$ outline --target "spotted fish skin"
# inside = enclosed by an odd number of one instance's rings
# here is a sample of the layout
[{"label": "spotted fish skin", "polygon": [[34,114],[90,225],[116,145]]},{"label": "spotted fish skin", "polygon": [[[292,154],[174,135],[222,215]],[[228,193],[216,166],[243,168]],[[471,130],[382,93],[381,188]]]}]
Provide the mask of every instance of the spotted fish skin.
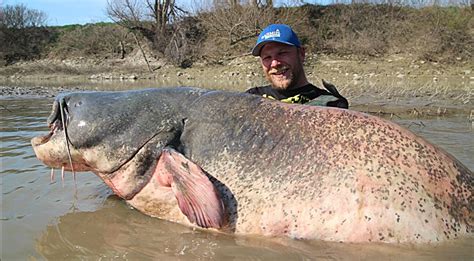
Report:
[{"label": "spotted fish skin", "polygon": [[[203,97],[194,106],[202,109],[190,113],[181,138],[184,155],[199,165],[215,178],[223,196],[227,201],[232,228],[235,232],[244,234],[285,235],[296,238],[307,238],[351,242],[438,242],[472,234],[473,216],[473,187],[474,181],[472,172],[449,154],[409,131],[389,121],[362,113],[343,109],[298,105],[289,105],[262,99],[236,98],[215,93]],[[234,104],[221,110],[222,104]]]},{"label": "spotted fish skin", "polygon": [[[345,242],[405,242],[416,243],[439,242],[473,235],[473,198],[474,174],[448,153],[396,124],[377,117],[354,111],[335,108],[287,104],[248,94],[187,88],[168,88],[118,92],[98,92],[66,94],[57,98],[48,122],[52,128],[48,135],[31,139],[37,158],[50,167],[70,169],[72,165],[76,171],[93,171],[117,194],[138,210],[149,215],[187,225],[220,230],[224,232]],[[58,120],[65,114],[67,119]]]}]

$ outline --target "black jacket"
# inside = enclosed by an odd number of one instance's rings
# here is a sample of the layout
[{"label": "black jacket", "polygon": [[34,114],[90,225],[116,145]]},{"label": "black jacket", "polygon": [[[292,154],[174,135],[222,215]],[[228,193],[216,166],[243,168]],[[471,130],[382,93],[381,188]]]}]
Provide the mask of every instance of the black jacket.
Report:
[{"label": "black jacket", "polygon": [[280,101],[288,103],[297,103],[310,105],[314,105],[336,107],[348,109],[348,103],[347,99],[340,95],[335,86],[327,82],[323,81],[323,85],[327,90],[321,89],[311,84],[306,85],[295,89],[287,90],[277,90],[273,88],[270,85],[266,86],[256,87],[246,90],[247,93],[259,95],[272,99],[280,100]]}]

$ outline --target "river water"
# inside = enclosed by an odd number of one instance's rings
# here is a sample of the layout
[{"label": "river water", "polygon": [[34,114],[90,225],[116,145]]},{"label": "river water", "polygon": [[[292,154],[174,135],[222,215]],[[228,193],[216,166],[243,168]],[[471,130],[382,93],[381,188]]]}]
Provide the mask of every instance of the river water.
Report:
[{"label": "river water", "polygon": [[[1,260],[47,259],[52,260],[76,259],[87,260],[109,259],[128,260],[194,260],[205,259],[222,260],[226,259],[243,260],[305,260],[309,259],[330,260],[402,260],[447,260],[474,260],[474,239],[461,239],[438,245],[416,246],[411,245],[349,244],[237,236],[197,230],[146,216],[132,209],[116,196],[92,173],[78,173],[76,183],[68,172],[63,182],[58,171],[54,180],[50,180],[50,170],[37,160],[30,145],[30,138],[47,133],[46,120],[51,108],[52,98],[4,98],[0,100],[1,143],[0,152],[1,166],[0,179],[1,211]],[[470,169],[474,170],[474,135],[473,124],[466,115],[456,115],[446,118],[400,119],[394,120],[450,152]]]}]

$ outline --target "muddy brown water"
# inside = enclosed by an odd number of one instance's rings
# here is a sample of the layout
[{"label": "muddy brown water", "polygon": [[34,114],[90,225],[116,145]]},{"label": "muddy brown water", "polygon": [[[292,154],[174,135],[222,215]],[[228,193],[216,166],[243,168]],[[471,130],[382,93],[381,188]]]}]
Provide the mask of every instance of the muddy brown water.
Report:
[{"label": "muddy brown water", "polygon": [[[92,173],[78,173],[76,183],[68,172],[63,182],[58,170],[54,181],[50,181],[50,170],[35,158],[29,140],[34,136],[47,134],[45,122],[51,108],[52,98],[0,98],[1,145],[0,149],[1,169],[0,175],[1,215],[1,260],[47,259],[52,260],[76,259],[85,260],[111,259],[124,260],[200,260],[204,259],[223,260],[231,259],[238,260],[391,260],[474,260],[474,238],[459,239],[438,245],[416,245],[358,244],[335,243],[230,235],[198,230],[146,216],[131,208],[118,198]],[[473,124],[466,115],[455,115],[447,118],[394,119],[399,123],[448,151],[472,170],[474,169],[474,135]]]}]

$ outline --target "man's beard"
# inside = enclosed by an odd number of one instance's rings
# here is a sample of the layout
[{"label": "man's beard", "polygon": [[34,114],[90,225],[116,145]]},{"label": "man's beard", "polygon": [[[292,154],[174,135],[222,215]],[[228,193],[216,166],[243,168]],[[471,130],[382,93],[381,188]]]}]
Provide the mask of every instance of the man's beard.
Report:
[{"label": "man's beard", "polygon": [[[270,70],[265,76],[267,80],[268,81],[269,81],[273,88],[279,90],[285,90],[293,88],[296,83],[296,75],[294,71],[295,70],[293,70],[287,66],[281,66],[281,67],[273,69]],[[278,75],[274,75],[274,73],[278,73],[280,71],[284,71],[286,70],[288,71],[284,72],[289,74],[288,76],[282,79]]]}]

